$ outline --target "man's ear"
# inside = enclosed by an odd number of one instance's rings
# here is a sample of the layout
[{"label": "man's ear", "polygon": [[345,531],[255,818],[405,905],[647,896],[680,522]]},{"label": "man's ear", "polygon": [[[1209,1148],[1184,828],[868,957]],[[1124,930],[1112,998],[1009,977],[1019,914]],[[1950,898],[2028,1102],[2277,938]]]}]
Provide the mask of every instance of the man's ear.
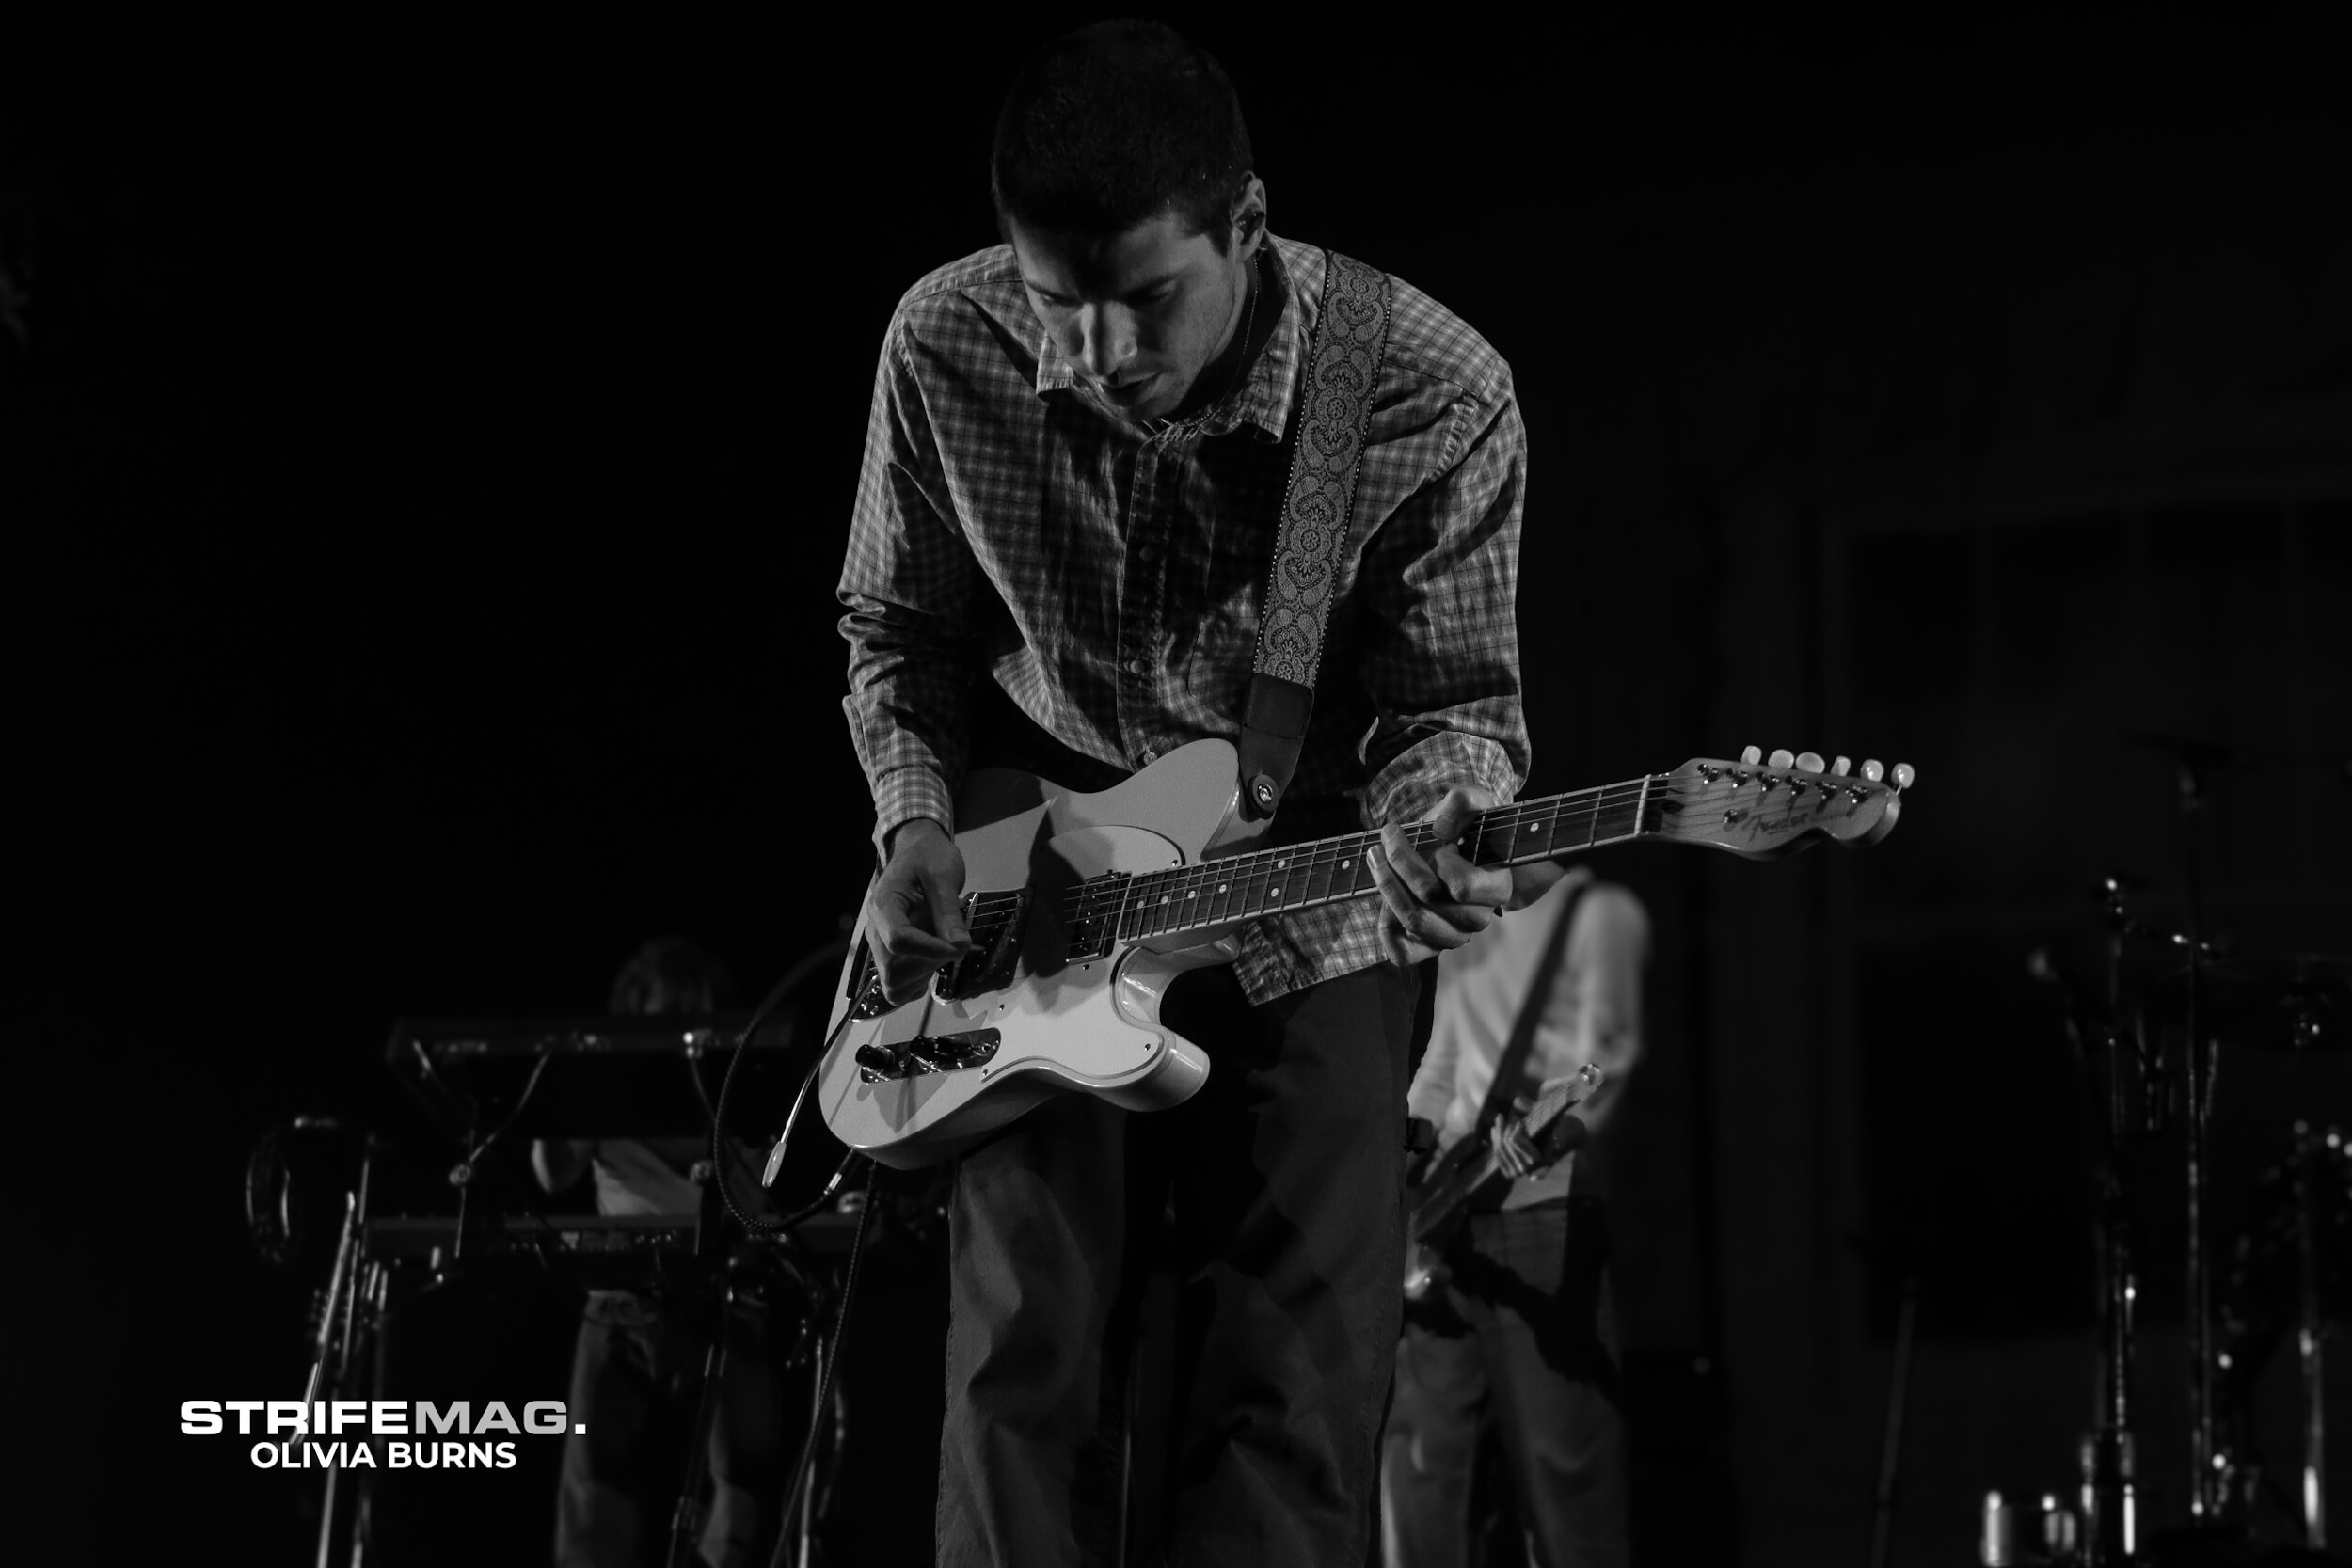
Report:
[{"label": "man's ear", "polygon": [[1237,253],[1245,258],[1251,254],[1266,234],[1266,193],[1263,182],[1254,173],[1246,175],[1232,204],[1232,238]]}]

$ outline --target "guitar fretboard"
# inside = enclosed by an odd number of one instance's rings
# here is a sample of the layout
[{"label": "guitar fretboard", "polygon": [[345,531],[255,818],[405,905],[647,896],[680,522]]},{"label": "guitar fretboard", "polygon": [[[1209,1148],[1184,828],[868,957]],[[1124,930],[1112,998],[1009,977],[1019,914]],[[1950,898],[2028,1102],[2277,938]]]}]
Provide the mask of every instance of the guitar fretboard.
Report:
[{"label": "guitar fretboard", "polygon": [[[1379,846],[1378,832],[1359,832],[1134,877],[1122,887],[1116,925],[1117,939],[1128,941],[1226,925],[1274,912],[1302,910],[1377,893],[1366,852]],[[1663,774],[1493,809],[1473,818],[1456,845],[1475,864],[1505,868],[1654,833],[1668,780]],[[1421,822],[1405,830],[1415,848],[1427,852],[1437,843],[1434,827]]]}]

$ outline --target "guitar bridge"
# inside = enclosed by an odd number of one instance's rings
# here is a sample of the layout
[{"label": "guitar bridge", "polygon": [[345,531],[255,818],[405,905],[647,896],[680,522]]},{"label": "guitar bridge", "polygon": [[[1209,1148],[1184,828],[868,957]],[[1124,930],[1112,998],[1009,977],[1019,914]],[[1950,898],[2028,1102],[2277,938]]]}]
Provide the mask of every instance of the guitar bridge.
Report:
[{"label": "guitar bridge", "polygon": [[[1031,893],[1026,888],[1013,894],[968,894],[961,903],[974,948],[965,957],[939,969],[934,979],[935,993],[944,1000],[960,1000],[1003,988],[1012,977],[1019,955],[1019,941],[1031,903]],[[882,975],[867,943],[862,939],[846,990],[851,1018],[867,1022],[895,1010],[883,994]]]},{"label": "guitar bridge", "polygon": [[973,946],[966,956],[938,971],[934,983],[935,995],[944,1000],[961,1000],[1001,989],[1012,978],[1019,954],[1019,940],[1031,906],[1032,893],[1025,888],[1012,894],[968,894],[962,901],[962,911]]},{"label": "guitar bridge", "polygon": [[929,1073],[966,1069],[986,1065],[998,1052],[1002,1033],[996,1028],[983,1028],[948,1035],[921,1037],[892,1044],[875,1042],[860,1047],[856,1053],[862,1081],[868,1083],[903,1079]]}]

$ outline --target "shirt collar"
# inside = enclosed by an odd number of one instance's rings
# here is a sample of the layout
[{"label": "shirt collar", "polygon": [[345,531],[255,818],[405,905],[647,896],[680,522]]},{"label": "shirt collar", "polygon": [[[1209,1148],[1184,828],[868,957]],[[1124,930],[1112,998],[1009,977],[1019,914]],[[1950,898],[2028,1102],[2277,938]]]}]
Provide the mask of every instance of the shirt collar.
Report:
[{"label": "shirt collar", "polygon": [[[1308,305],[1287,253],[1292,247],[1268,233],[1262,249],[1260,310],[1279,309],[1277,327],[1237,388],[1185,422],[1206,436],[1222,436],[1246,423],[1267,439],[1279,440],[1286,429],[1306,349]],[[1035,390],[1039,396],[1066,391],[1084,397],[1073,363],[1059,353],[1048,334],[1039,332]]]}]

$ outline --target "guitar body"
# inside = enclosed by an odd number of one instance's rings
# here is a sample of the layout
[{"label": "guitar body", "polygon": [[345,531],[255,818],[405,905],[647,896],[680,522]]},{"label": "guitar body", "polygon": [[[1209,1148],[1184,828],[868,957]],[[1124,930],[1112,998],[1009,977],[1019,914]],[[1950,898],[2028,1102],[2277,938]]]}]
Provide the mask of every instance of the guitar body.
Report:
[{"label": "guitar body", "polygon": [[1474,1200],[1489,1188],[1500,1190],[1505,1183],[1486,1144],[1457,1144],[1408,1196],[1407,1242],[1403,1291],[1407,1300],[1420,1301],[1445,1275],[1443,1259],[1465,1225]]},{"label": "guitar body", "polygon": [[[1140,874],[1190,864],[1249,847],[1263,829],[1241,818],[1236,754],[1229,742],[1205,739],[1181,748],[1111,790],[1084,795],[1009,768],[976,772],[958,805],[967,898],[1023,888],[1031,895],[1013,937],[1009,973],[972,995],[942,996],[939,988],[873,1017],[852,1017],[868,987],[865,910],[852,935],[849,973],[834,1006],[817,1089],[820,1112],[841,1141],[895,1168],[914,1168],[946,1159],[1057,1092],[1087,1091],[1134,1110],[1162,1109],[1184,1101],[1205,1082],[1210,1062],[1200,1047],[1160,1024],[1159,1008],[1168,984],[1186,970],[1231,961],[1237,952],[1229,928],[1116,944],[1105,957],[1071,956],[1063,903],[1071,888],[1110,873]],[[985,1061],[890,1075],[861,1065],[860,1051],[905,1053],[912,1041],[975,1038],[993,1029],[997,1037]]]},{"label": "guitar body", "polygon": [[[1508,1185],[1491,1136],[1474,1142],[1464,1138],[1446,1152],[1407,1196],[1406,1253],[1403,1284],[1406,1299],[1420,1301],[1445,1274],[1442,1259],[1480,1201],[1498,1197]],[[1585,1140],[1584,1122],[1565,1114],[1592,1095],[1604,1081],[1600,1069],[1588,1063],[1533,1105],[1519,1123],[1530,1138],[1542,1144],[1547,1163],[1572,1151]]]}]

